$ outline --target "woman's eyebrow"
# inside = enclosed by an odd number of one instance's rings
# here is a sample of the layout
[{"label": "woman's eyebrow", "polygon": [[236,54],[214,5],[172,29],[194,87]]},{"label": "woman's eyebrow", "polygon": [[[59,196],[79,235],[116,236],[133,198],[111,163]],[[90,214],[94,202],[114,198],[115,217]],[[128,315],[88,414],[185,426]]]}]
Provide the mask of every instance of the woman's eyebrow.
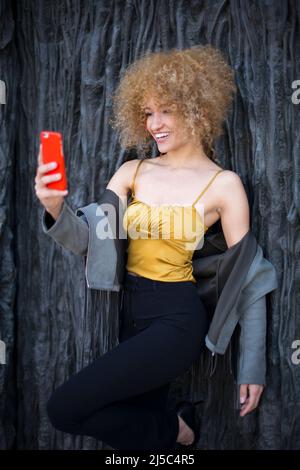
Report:
[{"label": "woman's eyebrow", "polygon": [[[143,107],[144,112],[146,110],[151,110],[152,108],[147,106],[145,107]],[[161,105],[163,106],[159,106],[158,109],[160,109],[168,107],[168,105]]]}]

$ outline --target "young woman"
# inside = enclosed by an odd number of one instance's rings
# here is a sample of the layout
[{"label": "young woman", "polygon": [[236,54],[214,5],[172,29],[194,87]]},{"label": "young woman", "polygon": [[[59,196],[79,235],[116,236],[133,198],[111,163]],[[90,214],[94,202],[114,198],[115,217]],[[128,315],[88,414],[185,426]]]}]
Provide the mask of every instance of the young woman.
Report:
[{"label": "young woman", "polygon": [[[204,349],[204,341],[209,325],[208,315],[197,292],[192,269],[193,250],[210,226],[220,219],[228,247],[238,242],[249,229],[249,208],[246,193],[238,174],[221,167],[214,155],[213,141],[221,132],[235,88],[233,73],[219,51],[210,46],[201,46],[188,49],[148,54],[127,68],[114,97],[114,127],[120,131],[121,143],[124,148],[136,147],[143,157],[155,139],[160,156],[133,160],[123,163],[106,186],[121,197],[131,194],[132,198],[122,221],[129,239],[123,302],[121,312],[120,344],[71,378],[54,392],[48,403],[48,416],[56,428],[69,433],[93,436],[116,449],[173,449],[180,445],[196,445],[197,437],[192,404],[182,404],[173,410],[166,409],[170,382],[186,371]],[[55,221],[59,217],[64,194],[47,188],[46,184],[56,177],[42,175],[50,169],[41,164],[41,157],[36,179],[36,194]],[[250,385],[251,404],[246,406],[244,415],[256,407],[264,386]],[[185,226],[184,220],[191,220],[193,225]]]}]

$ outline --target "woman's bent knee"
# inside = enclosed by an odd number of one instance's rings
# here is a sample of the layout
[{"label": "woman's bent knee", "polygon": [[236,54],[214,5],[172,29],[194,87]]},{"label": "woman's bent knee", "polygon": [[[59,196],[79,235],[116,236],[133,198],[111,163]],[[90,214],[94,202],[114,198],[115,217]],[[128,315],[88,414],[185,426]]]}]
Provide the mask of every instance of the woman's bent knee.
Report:
[{"label": "woman's bent knee", "polygon": [[53,427],[57,428],[55,429],[60,429],[63,422],[62,416],[60,412],[60,406],[55,397],[55,393],[51,395],[51,396],[47,403],[47,406],[46,406],[48,417]]},{"label": "woman's bent knee", "polygon": [[62,400],[59,396],[59,393],[53,392],[53,393],[47,403],[46,407],[48,416],[51,423],[53,427],[61,431],[69,433],[77,433],[78,429],[78,424],[74,423],[70,414],[70,412],[67,412],[67,408]]}]

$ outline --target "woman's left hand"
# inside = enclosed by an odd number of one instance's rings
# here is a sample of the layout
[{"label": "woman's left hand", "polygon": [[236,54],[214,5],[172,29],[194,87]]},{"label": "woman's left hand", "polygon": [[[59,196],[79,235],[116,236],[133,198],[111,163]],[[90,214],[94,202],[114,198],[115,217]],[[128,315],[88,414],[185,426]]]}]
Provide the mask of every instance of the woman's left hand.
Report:
[{"label": "woman's left hand", "polygon": [[257,407],[262,393],[265,385],[251,384],[240,384],[240,399],[241,407],[240,416],[242,417],[252,411]]}]

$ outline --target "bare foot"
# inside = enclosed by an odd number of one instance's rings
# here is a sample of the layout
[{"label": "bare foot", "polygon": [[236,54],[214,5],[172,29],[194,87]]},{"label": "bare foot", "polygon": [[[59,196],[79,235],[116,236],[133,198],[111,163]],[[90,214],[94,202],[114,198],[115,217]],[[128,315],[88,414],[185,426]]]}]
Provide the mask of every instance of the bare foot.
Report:
[{"label": "bare foot", "polygon": [[195,437],[193,431],[185,422],[180,416],[178,416],[179,420],[179,431],[176,443],[177,442],[184,445],[189,445],[193,443]]}]

